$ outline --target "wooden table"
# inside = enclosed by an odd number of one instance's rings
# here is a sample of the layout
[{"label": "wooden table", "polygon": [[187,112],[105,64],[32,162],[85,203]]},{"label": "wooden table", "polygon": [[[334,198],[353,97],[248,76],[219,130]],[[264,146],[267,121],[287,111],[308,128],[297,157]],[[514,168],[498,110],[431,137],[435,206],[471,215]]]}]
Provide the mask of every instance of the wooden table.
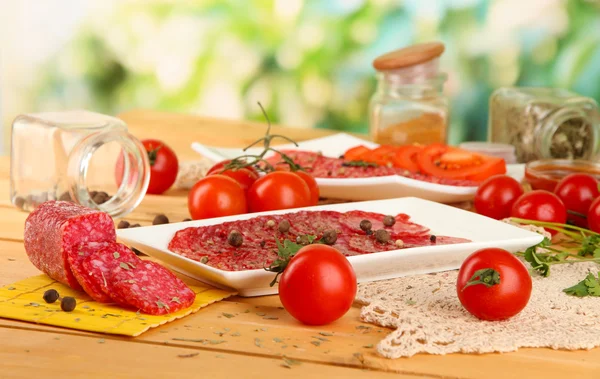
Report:
[{"label": "wooden table", "polygon": [[[253,298],[234,297],[209,306],[190,316],[150,331],[136,338],[129,338],[97,334],[0,319],[0,377],[66,377],[71,376],[94,377],[254,377],[261,378],[278,375],[301,378],[330,376],[344,378],[365,377],[446,378],[564,378],[595,377],[600,370],[600,349],[573,352],[544,349],[522,349],[516,353],[474,355],[454,354],[446,356],[419,355],[408,359],[388,360],[377,355],[374,347],[390,330],[373,326],[370,330],[360,328],[359,307],[354,307],[340,320],[325,327],[307,327],[293,320],[282,308],[277,295]],[[175,148],[182,160],[198,158],[188,145],[193,140],[222,145],[243,146],[264,133],[264,125],[144,111],[133,111],[121,115],[136,136],[162,139]],[[9,157],[0,157],[0,179],[3,183],[0,195],[0,285],[5,285],[39,273],[28,260],[23,249],[23,225],[27,214],[12,207],[9,202]],[[165,213],[173,222],[187,217],[185,192],[171,191],[164,196],[147,196],[139,208],[126,218],[148,225],[156,213]],[[324,130],[285,129],[285,134],[299,140],[327,134]],[[217,345],[205,345],[173,339],[214,339],[227,328],[229,332],[218,338],[228,341]],[[312,344],[319,332],[334,333],[318,346]],[[286,367],[284,356],[298,363]],[[224,317],[223,313],[234,314],[232,318]]]}]

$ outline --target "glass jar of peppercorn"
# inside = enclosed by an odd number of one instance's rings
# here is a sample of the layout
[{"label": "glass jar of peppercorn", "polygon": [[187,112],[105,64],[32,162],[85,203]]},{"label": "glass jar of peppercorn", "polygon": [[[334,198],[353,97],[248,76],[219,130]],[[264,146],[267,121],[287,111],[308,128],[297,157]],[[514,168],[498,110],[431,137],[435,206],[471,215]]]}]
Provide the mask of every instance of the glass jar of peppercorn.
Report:
[{"label": "glass jar of peppercorn", "polygon": [[99,209],[114,217],[126,215],[137,206],[145,194],[149,183],[150,169],[148,155],[140,141],[127,132],[127,125],[120,119],[86,111],[70,111],[20,115],[14,121],[12,127],[11,154],[10,193],[12,203],[17,207],[26,211],[30,211],[47,200],[64,200],[73,201],[85,206]]}]

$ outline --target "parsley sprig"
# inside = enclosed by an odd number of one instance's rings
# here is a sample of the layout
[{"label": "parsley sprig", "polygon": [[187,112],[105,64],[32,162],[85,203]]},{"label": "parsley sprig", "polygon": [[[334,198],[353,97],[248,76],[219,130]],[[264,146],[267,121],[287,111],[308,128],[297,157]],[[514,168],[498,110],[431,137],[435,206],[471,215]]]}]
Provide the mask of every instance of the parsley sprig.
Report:
[{"label": "parsley sprig", "polygon": [[572,296],[582,297],[589,296],[600,297],[600,271],[597,278],[593,273],[589,273],[586,278],[577,284],[571,287],[565,289],[562,291]]}]

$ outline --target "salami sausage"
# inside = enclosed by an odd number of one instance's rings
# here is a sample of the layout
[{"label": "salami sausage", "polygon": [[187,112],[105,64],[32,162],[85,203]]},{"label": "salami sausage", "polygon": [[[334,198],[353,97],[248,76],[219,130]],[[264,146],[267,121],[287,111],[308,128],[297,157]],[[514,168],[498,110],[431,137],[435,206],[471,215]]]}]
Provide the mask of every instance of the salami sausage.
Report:
[{"label": "salami sausage", "polygon": [[108,214],[65,201],[49,201],[42,204],[33,211],[26,220],[24,234],[24,247],[31,262],[40,270],[52,278],[75,289],[82,289],[71,270],[68,260],[68,253],[73,248],[87,242],[116,242],[116,237],[113,220]]}]

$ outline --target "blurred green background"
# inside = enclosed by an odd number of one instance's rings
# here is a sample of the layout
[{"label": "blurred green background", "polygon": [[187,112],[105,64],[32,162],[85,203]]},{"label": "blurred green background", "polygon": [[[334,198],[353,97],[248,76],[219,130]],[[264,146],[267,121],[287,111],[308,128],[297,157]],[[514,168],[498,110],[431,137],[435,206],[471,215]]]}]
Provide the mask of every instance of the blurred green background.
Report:
[{"label": "blurred green background", "polygon": [[437,40],[447,44],[440,66],[449,75],[444,91],[451,100],[450,143],[486,139],[488,98],[494,89],[503,86],[551,86],[567,88],[600,101],[600,2],[595,0],[445,0],[366,1],[356,0],[312,1],[308,0],[150,1],[99,2],[93,1],[80,24],[64,44],[42,64],[32,80],[34,84],[25,103],[29,108],[7,111],[15,113],[67,108],[85,108],[111,114],[133,108],[148,108],[229,118],[263,120],[256,103],[261,100],[274,121],[291,126],[325,128],[366,133],[368,128],[367,104],[375,88],[375,77],[371,62],[377,55],[414,43]]}]

